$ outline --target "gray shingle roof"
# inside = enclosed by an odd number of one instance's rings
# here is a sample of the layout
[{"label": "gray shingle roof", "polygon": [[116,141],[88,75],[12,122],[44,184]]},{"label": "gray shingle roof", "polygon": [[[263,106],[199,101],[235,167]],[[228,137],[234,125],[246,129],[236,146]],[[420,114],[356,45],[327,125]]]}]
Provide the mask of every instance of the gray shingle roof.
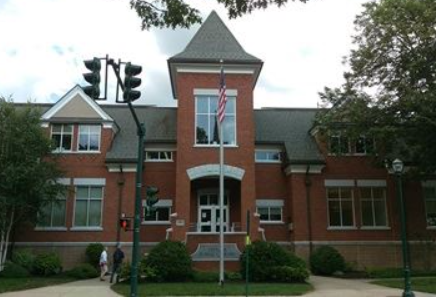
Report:
[{"label": "gray shingle roof", "polygon": [[218,62],[221,58],[227,63],[231,62],[250,63],[262,63],[261,60],[247,53],[242,47],[215,11],[212,11],[195,35],[183,51],[169,59],[169,62]]},{"label": "gray shingle roof", "polygon": [[295,164],[308,162],[313,163],[324,163],[324,158],[320,152],[313,136],[309,134],[317,109],[263,109],[261,110],[255,110],[255,139],[256,143],[283,143],[285,147],[288,161]]},{"label": "gray shingle roof", "polygon": [[[114,140],[111,148],[106,155],[106,159],[108,162],[120,160],[129,161],[135,161],[137,156],[137,131],[136,126],[130,111],[126,106],[108,106],[102,106],[104,111],[108,113],[115,121],[120,128]],[[176,139],[176,130],[177,116],[175,108],[149,107],[144,106],[140,107],[135,106],[135,110],[137,114],[139,121],[144,123],[146,128],[146,142],[175,143]]]}]

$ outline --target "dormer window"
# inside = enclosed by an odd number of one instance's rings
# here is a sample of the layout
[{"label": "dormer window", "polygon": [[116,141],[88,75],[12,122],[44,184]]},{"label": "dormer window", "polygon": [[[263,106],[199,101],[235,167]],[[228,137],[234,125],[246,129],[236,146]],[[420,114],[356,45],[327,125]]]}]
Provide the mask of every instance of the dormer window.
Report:
[{"label": "dormer window", "polygon": [[363,136],[361,136],[356,140],[355,147],[355,153],[358,154],[369,154],[373,152],[375,147],[374,143],[374,139]]},{"label": "dormer window", "polygon": [[[195,145],[208,146],[219,145],[219,137],[218,124],[216,114],[218,103],[218,96],[205,96],[196,96],[196,129],[195,134],[196,140]],[[236,145],[236,98],[234,97],[227,96],[227,101],[225,111],[225,118],[222,125],[223,129],[223,143],[226,145]]]},{"label": "dormer window", "polygon": [[349,154],[350,152],[350,145],[348,137],[338,134],[330,136],[329,148],[329,152],[333,154]]},{"label": "dormer window", "polygon": [[70,152],[72,149],[73,127],[73,125],[69,124],[54,124],[52,125],[51,134],[51,138],[53,142],[54,147],[53,151],[56,152]]},{"label": "dormer window", "polygon": [[329,141],[329,153],[335,155],[366,155],[370,154],[374,151],[375,147],[375,143],[373,138],[364,136],[361,136],[356,139],[351,139],[344,135],[339,134],[335,134],[330,136]]},{"label": "dormer window", "polygon": [[79,125],[78,146],[78,151],[91,152],[96,152],[100,150],[100,144],[101,126],[99,125]]}]

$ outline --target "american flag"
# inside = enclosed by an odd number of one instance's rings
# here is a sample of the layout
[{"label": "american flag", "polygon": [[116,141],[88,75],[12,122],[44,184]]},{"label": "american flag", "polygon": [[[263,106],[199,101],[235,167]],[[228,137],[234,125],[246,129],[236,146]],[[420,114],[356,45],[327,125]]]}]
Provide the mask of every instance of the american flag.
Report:
[{"label": "american flag", "polygon": [[218,110],[217,114],[219,122],[222,123],[225,117],[225,107],[227,99],[226,96],[226,89],[224,71],[222,66],[221,68],[220,81],[220,85],[218,103]]}]

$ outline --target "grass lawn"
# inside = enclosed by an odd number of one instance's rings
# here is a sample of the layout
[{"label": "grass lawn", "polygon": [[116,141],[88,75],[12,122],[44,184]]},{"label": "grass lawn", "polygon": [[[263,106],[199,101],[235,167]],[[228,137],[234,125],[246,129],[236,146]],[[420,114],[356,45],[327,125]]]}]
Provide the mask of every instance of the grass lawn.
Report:
[{"label": "grass lawn", "polygon": [[57,276],[55,277],[39,277],[17,278],[0,278],[0,293],[8,292],[13,291],[17,291],[35,288],[48,286],[60,284],[78,280],[70,277],[62,276]]},{"label": "grass lawn", "polygon": [[[221,295],[232,296],[237,295],[241,296],[245,295],[245,283],[226,283],[223,288],[219,287],[217,283],[198,283],[189,282],[185,283],[140,283],[138,286],[138,296],[214,296]],[[249,295],[301,295],[313,289],[313,287],[309,284],[266,283],[254,283],[249,285]],[[130,283],[121,283],[111,287],[114,291],[125,296],[129,296],[130,288]]]},{"label": "grass lawn", "polygon": [[[412,291],[417,291],[431,293],[436,293],[436,277],[414,277],[410,280],[412,280]],[[384,279],[386,280],[381,280],[373,281],[372,283],[384,286],[396,288],[404,288],[404,279]]]}]

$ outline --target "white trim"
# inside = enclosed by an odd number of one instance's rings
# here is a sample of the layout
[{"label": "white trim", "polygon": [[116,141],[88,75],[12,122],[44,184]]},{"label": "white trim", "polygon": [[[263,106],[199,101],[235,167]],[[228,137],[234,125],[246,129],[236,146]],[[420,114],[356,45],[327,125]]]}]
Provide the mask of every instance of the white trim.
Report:
[{"label": "white trim", "polygon": [[[214,67],[179,67],[181,66],[177,67],[177,72],[180,73],[199,73],[216,74],[221,73],[220,68]],[[254,74],[256,70],[252,69],[231,69],[225,68],[224,70],[225,74]]]},{"label": "white trim", "polygon": [[[171,199],[159,199],[157,203],[153,206],[156,207],[172,207],[173,205],[173,200]],[[143,200],[142,202],[142,206],[145,207],[146,205],[146,200]]]},{"label": "white trim", "polygon": [[36,227],[35,226],[34,231],[42,232],[41,231],[47,232],[56,232],[54,231],[60,232],[64,232],[68,230],[68,228],[66,227]]},{"label": "white trim", "polygon": [[93,227],[95,226],[89,227],[82,227],[74,226],[76,227],[72,227],[71,226],[70,231],[78,231],[95,232],[99,232],[103,231],[103,227]]},{"label": "white trim", "polygon": [[364,179],[366,180],[357,180],[357,187],[386,187],[387,185],[386,180],[368,180]]},{"label": "white trim", "polygon": [[70,185],[71,183],[71,178],[58,178],[57,181],[57,183],[64,185]]},{"label": "white trim", "polygon": [[73,184],[76,186],[105,186],[106,184],[106,179],[104,178],[74,178],[73,180]]},{"label": "white trim", "polygon": [[256,199],[256,207],[283,207],[284,205],[284,200],[282,199]]},{"label": "white trim", "polygon": [[114,121],[107,113],[102,110],[98,104],[87,95],[84,92],[80,86],[78,84],[70,90],[57,102],[47,111],[42,115],[41,119],[44,121],[48,121],[60,110],[77,95],[80,95],[90,106],[103,120],[112,122]]},{"label": "white trim", "polygon": [[325,179],[324,182],[325,187],[354,187],[355,185],[355,184],[354,180],[342,179]]},{"label": "white trim", "polygon": [[108,169],[108,171],[112,173],[117,172],[121,172],[120,167],[121,166],[123,172],[136,172],[136,164],[124,163],[109,163],[111,164],[106,164],[106,166]]},{"label": "white trim", "polygon": [[[218,96],[219,94],[219,89],[214,89],[216,88],[211,89],[195,88],[194,88],[193,92],[194,96]],[[238,93],[238,90],[236,89],[226,89],[226,96],[237,97]]]},{"label": "white trim", "polygon": [[308,167],[309,169],[309,174],[321,174],[323,169],[326,166],[324,165],[312,165],[306,164],[308,165],[290,165],[286,167],[284,171],[286,175],[295,174],[306,174],[307,172]]},{"label": "white trim", "polygon": [[[219,164],[207,164],[199,166],[193,167],[186,170],[188,176],[191,181],[202,177],[219,176]],[[236,179],[241,181],[245,174],[245,170],[241,168],[236,167],[227,165],[224,165],[224,176]]]}]

